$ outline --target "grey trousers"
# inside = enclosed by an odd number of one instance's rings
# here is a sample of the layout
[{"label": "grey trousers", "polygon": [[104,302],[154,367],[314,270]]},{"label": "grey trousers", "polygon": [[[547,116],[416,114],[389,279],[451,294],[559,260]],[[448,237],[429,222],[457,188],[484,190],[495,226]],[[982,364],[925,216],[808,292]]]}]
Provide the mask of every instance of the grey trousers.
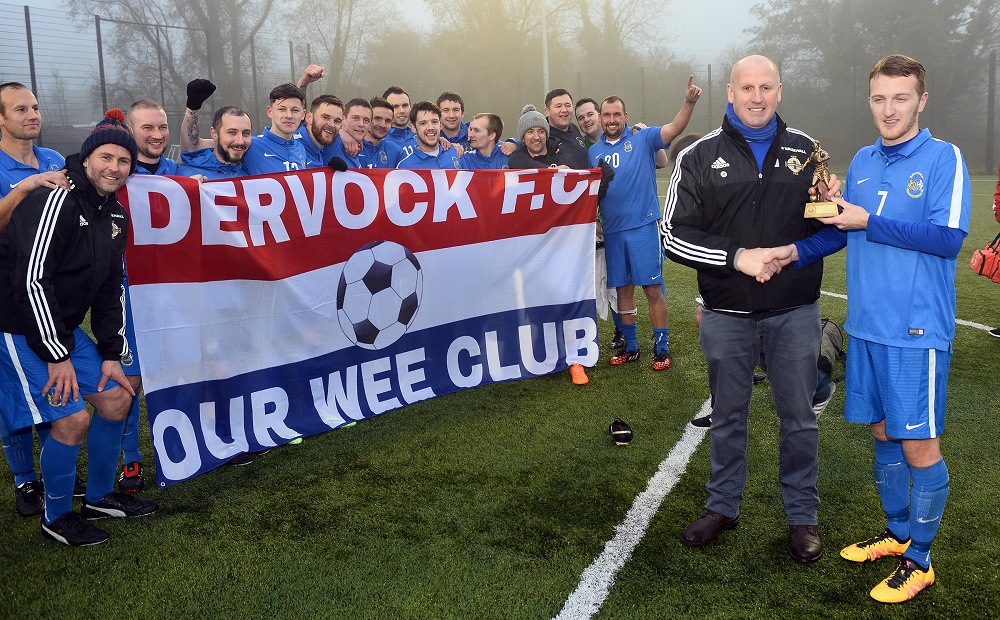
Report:
[{"label": "grey trousers", "polygon": [[818,302],[766,318],[743,317],[705,310],[702,317],[700,342],[708,367],[709,386],[714,399],[711,417],[711,458],[712,476],[706,487],[710,496],[705,507],[732,518],[738,516],[747,476],[748,417],[754,369],[762,351],[768,361],[767,373],[780,423],[780,459],[779,476],[788,525],[816,525],[819,499],[816,486],[818,471],[818,423],[811,406],[817,385],[817,361],[820,339],[820,318]]}]

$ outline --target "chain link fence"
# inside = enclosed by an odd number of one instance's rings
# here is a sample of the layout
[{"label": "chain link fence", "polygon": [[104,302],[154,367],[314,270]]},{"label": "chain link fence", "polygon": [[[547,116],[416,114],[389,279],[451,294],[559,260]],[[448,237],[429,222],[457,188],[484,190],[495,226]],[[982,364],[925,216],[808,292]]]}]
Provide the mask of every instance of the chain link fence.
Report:
[{"label": "chain link fence", "polygon": [[[204,105],[207,111],[225,104],[239,104],[250,112],[256,131],[266,124],[267,94],[276,83],[295,82],[312,57],[309,41],[289,40],[289,32],[258,32],[239,58],[210,57],[212,33],[170,24],[143,24],[0,3],[0,81],[20,81],[32,88],[39,101],[45,124],[38,144],[66,153],[75,150],[107,107],[127,108],[135,99],[152,98],[164,105],[176,144],[186,98],[185,85],[190,78],[207,77],[232,85],[228,92],[218,92]],[[870,65],[840,68],[835,78],[812,58],[788,60],[782,68],[784,91],[779,112],[788,124],[815,136],[833,156],[834,167],[845,168],[854,152],[876,139],[866,103]],[[687,130],[703,134],[719,126],[727,103],[728,66],[675,63],[661,67],[629,68],[597,78],[571,66],[553,63],[551,85],[569,89],[575,98],[620,95],[626,102],[631,120],[657,126],[671,120],[681,104],[689,73],[705,91]],[[995,132],[996,75],[984,76],[975,96],[955,107],[946,106],[933,92],[947,87],[949,68],[935,66],[930,58],[927,81],[932,97],[920,121],[936,136],[955,143],[962,149],[971,171],[996,171]],[[433,99],[442,91],[460,92],[467,101],[467,119],[479,111],[492,109],[502,114],[509,129],[514,129],[522,104],[530,102],[542,109],[535,67],[498,65],[492,68],[490,77],[477,72],[475,79],[464,72],[438,76],[408,76],[409,81],[423,83],[425,92],[411,92],[412,100]],[[367,85],[368,93],[336,93],[345,101],[357,95],[369,97],[389,85]],[[838,88],[813,88],[818,80],[835,80]],[[318,94],[325,82],[313,85],[311,95]]]},{"label": "chain link fence", "polygon": [[[171,25],[138,23],[0,3],[0,82],[17,81],[26,84],[36,94],[43,117],[43,130],[36,144],[68,154],[75,151],[110,106],[126,109],[137,99],[149,98],[158,101],[166,110],[175,145],[186,105],[186,82],[197,77],[213,77],[225,64],[222,59],[206,58],[207,39],[212,33]],[[280,34],[260,31],[240,59],[246,74],[240,93],[216,93],[205,105],[206,111],[231,102],[246,107],[258,128],[264,125],[267,94],[276,83],[295,82],[310,59],[295,57],[298,44],[288,40],[288,32]],[[222,101],[224,96],[237,101]]]}]

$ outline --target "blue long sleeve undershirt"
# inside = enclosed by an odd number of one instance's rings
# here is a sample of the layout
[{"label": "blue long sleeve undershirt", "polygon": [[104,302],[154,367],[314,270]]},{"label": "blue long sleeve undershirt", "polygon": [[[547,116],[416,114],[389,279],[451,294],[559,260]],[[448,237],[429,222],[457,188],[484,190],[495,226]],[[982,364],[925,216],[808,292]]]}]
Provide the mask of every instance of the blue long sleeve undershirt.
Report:
[{"label": "blue long sleeve undershirt", "polygon": [[[956,258],[967,233],[959,229],[928,223],[920,223],[906,222],[870,215],[866,234],[868,241],[921,252],[950,259]],[[801,268],[825,256],[835,253],[847,245],[847,234],[833,226],[827,226],[811,236],[795,243],[798,252],[799,260],[792,264],[797,268]]]}]

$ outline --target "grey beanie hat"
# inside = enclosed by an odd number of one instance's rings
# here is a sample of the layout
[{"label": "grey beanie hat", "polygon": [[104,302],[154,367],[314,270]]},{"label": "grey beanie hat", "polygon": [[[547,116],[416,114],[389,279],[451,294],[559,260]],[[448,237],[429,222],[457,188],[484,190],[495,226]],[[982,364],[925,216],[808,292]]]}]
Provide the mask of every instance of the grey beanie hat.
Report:
[{"label": "grey beanie hat", "polygon": [[518,139],[523,142],[525,133],[532,127],[540,127],[545,130],[547,137],[550,132],[549,124],[545,116],[536,110],[532,104],[527,104],[522,110],[522,115],[519,120],[518,125]]}]

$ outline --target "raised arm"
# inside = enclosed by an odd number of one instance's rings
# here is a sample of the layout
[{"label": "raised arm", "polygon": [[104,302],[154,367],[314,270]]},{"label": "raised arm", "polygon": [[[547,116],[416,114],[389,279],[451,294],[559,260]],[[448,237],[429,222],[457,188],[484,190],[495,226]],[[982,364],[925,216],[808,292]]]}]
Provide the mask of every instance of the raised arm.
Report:
[{"label": "raised arm", "polygon": [[299,79],[296,85],[304,91],[308,85],[323,78],[325,74],[325,70],[322,66],[314,64],[310,64],[304,71],[302,75]]},{"label": "raised arm", "polygon": [[215,91],[216,87],[211,81],[204,79],[194,79],[187,84],[187,100],[185,114],[182,122],[180,144],[182,152],[189,152],[205,148],[214,148],[215,140],[200,138],[199,119],[200,110],[204,103]]},{"label": "raised arm", "polygon": [[670,123],[662,126],[660,132],[660,136],[664,145],[667,145],[683,132],[691,118],[694,108],[702,93],[702,88],[693,85],[693,75],[690,75],[685,94],[685,101],[681,108]]}]

